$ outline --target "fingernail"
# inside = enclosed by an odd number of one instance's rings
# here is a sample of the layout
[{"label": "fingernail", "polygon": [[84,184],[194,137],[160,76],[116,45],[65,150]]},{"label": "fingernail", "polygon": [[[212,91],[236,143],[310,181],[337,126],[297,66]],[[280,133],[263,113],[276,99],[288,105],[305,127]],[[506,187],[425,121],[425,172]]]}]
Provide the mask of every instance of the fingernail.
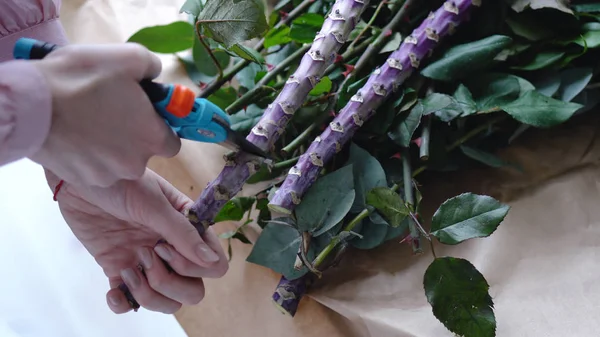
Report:
[{"label": "fingernail", "polygon": [[164,260],[167,261],[171,261],[172,257],[172,255],[169,249],[163,246],[156,246],[154,249],[159,256]]},{"label": "fingernail", "polygon": [[111,305],[115,306],[119,306],[121,303],[121,297],[116,295],[110,295],[108,298],[109,301]]},{"label": "fingernail", "polygon": [[197,253],[200,258],[205,261],[209,263],[212,263],[218,261],[219,259],[218,255],[211,250],[207,245],[203,244],[199,244],[197,248]]},{"label": "fingernail", "polygon": [[130,268],[121,271],[121,275],[127,285],[133,288],[136,288],[140,286],[141,282],[138,276],[134,270]]},{"label": "fingernail", "polygon": [[140,258],[143,266],[146,269],[150,269],[152,265],[152,259],[153,261],[152,255],[149,249],[148,248],[144,248],[140,250],[139,255]]}]

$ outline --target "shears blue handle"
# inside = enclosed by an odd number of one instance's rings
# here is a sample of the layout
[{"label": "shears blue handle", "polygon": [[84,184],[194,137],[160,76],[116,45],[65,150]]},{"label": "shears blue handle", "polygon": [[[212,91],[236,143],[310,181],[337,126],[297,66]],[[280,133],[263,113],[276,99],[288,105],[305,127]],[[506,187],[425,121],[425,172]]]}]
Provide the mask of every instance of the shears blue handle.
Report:
[{"label": "shears blue handle", "polygon": [[[153,104],[157,112],[176,133],[181,138],[195,141],[211,143],[225,143],[228,137],[230,122],[228,115],[216,105],[204,98],[196,98],[194,93],[189,89],[181,85],[156,83],[150,80],[142,80],[140,84]],[[41,59],[59,47],[57,45],[27,38],[21,38],[16,42],[13,53],[15,59]]]}]

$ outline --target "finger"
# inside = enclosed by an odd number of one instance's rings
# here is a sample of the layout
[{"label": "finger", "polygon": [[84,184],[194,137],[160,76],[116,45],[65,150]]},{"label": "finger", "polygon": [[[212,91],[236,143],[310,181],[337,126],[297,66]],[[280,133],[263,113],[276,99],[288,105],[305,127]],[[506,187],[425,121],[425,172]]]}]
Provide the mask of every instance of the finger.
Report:
[{"label": "finger", "polygon": [[206,243],[195,228],[184,215],[171,208],[162,212],[169,218],[159,224],[159,228],[155,229],[162,237],[174,247],[176,251],[192,262],[205,267],[213,267],[220,259],[219,254],[212,250],[210,246]]},{"label": "finger", "polygon": [[[174,208],[167,199],[164,203],[155,197],[153,204],[148,208],[149,212],[145,213],[146,222],[150,226],[175,248],[176,251],[192,262],[205,267],[212,267],[220,260],[219,255],[214,251],[210,247],[199,234],[197,230],[184,215]],[[152,171],[147,174],[154,174]]]},{"label": "finger", "polygon": [[164,125],[165,131],[165,136],[160,144],[160,146],[156,151],[155,155],[167,158],[171,158],[178,154],[181,148],[181,138],[169,127],[161,121]]},{"label": "finger", "polygon": [[146,174],[152,175],[157,182],[162,192],[174,209],[175,208],[178,212],[183,212],[184,209],[191,207],[193,201],[188,196],[181,192],[165,179],[153,171],[148,168]]},{"label": "finger", "polygon": [[132,310],[132,309],[125,296],[121,290],[117,288],[113,288],[107,292],[106,297],[107,303],[109,307],[113,312],[117,314],[121,314],[126,313]]},{"label": "finger", "polygon": [[137,43],[127,43],[123,44],[113,44],[99,47],[104,47],[105,49],[102,54],[102,59],[111,64],[112,68],[116,67],[119,70],[139,81],[146,79],[154,79],[159,76],[162,70],[162,64],[160,58],[145,47]]},{"label": "finger", "polygon": [[168,243],[159,243],[154,248],[154,250],[158,256],[168,264],[176,273],[182,276],[198,278],[220,278],[225,274],[228,268],[228,262],[225,257],[221,258],[215,266],[209,268],[198,265],[189,260],[179,253]]},{"label": "finger", "polygon": [[193,305],[200,303],[204,297],[205,293],[204,284],[201,278],[189,278],[173,273],[168,272],[163,262],[154,251],[146,247],[144,247],[139,250],[138,254],[143,266],[148,282],[152,289],[165,296],[182,304]]},{"label": "finger", "polygon": [[131,77],[138,82],[144,79],[154,79],[159,76],[162,70],[162,64],[159,57],[154,54],[145,47],[137,43],[118,43],[120,44],[78,45],[76,44],[63,47],[50,54],[46,59],[51,60],[63,57],[68,57],[70,61],[70,65],[81,69],[90,72],[91,68],[102,71],[104,73],[114,71]]},{"label": "finger", "polygon": [[133,296],[140,305],[141,306],[149,310],[169,314],[173,314],[181,308],[181,304],[163,295],[152,289],[147,280],[137,268],[128,268],[121,271],[121,277]]}]

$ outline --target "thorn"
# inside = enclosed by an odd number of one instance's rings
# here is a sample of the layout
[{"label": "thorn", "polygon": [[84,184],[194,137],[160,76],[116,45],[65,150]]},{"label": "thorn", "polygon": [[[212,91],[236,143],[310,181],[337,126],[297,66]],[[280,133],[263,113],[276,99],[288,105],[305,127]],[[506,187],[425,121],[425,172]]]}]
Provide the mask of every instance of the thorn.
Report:
[{"label": "thorn", "polygon": [[287,18],[289,14],[287,12],[280,10],[279,13],[282,19],[283,19]]},{"label": "thorn", "polygon": [[405,22],[410,23],[410,18],[407,14],[407,16],[405,16],[404,20]]},{"label": "thorn", "polygon": [[405,237],[399,242],[400,244],[407,243],[410,241],[412,241],[412,238],[410,234],[409,234]]},{"label": "thorn", "polygon": [[422,139],[420,136],[418,139],[417,137],[414,141],[413,139],[413,143],[414,143],[420,148],[422,143]]},{"label": "thorn", "polygon": [[398,153],[395,154],[390,157],[391,158],[401,159],[401,155],[399,151]]},{"label": "thorn", "polygon": [[347,77],[355,68],[355,66],[346,64],[344,65],[346,69],[343,73],[344,77]]},{"label": "thorn", "polygon": [[335,64],[342,62],[343,62],[343,58],[342,55],[338,54],[336,54],[336,57],[334,63],[337,63]]},{"label": "thorn", "polygon": [[388,37],[392,35],[392,31],[391,30],[387,30],[384,34],[385,37]]},{"label": "thorn", "polygon": [[270,64],[266,64],[268,71],[269,71],[273,70],[274,66]]},{"label": "thorn", "polygon": [[329,116],[333,117],[337,117],[336,116],[335,110],[331,110],[329,114]]},{"label": "thorn", "polygon": [[244,112],[247,112],[247,105],[243,107]]},{"label": "thorn", "polygon": [[202,89],[206,88],[207,84],[208,83],[200,82],[199,85],[200,89]]}]

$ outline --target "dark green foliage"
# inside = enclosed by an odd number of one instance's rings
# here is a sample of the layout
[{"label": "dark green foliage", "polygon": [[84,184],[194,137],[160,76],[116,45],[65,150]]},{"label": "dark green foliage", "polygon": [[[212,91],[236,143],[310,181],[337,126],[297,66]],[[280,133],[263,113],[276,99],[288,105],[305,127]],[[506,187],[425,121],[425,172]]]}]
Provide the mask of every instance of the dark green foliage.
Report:
[{"label": "dark green foliage", "polygon": [[464,259],[449,257],[435,259],[429,266],[425,273],[423,282],[426,296],[432,307],[433,314],[451,331],[459,336],[472,337],[489,337],[496,336],[496,321],[493,309],[493,302],[488,292],[489,286],[484,278],[470,262]]},{"label": "dark green foliage", "polygon": [[[238,230],[224,233],[221,237],[228,240],[236,239],[254,246],[247,261],[270,269],[292,279],[315,272],[311,263],[325,268],[347,249],[372,250],[384,244],[409,240],[417,224],[423,244],[455,244],[492,235],[507,215],[510,207],[488,196],[465,193],[445,201],[430,219],[422,219],[418,208],[423,197],[417,189],[422,172],[439,173],[483,165],[495,168],[510,166],[495,154],[498,149],[508,146],[520,135],[532,128],[552,128],[596,107],[600,100],[597,75],[600,52],[600,2],[571,3],[561,0],[516,0],[482,1],[482,7],[453,35],[444,40],[414,74],[378,108],[376,112],[334,156],[289,218],[276,218],[267,208],[268,200],[297,159],[366,82],[368,77],[422,20],[442,2],[434,0],[422,0],[415,3],[406,19],[378,45],[359,74],[352,71],[366,49],[355,50],[364,41],[378,38],[383,28],[402,5],[394,1],[384,5],[379,16],[371,20],[379,3],[370,3],[338,54],[353,52],[352,56],[330,66],[299,108],[271,151],[275,164],[270,170],[265,164],[245,182],[249,184],[272,182],[255,197],[236,197],[226,204],[215,220],[244,222]],[[180,11],[190,14],[190,21],[144,28],[129,38],[157,52],[176,54],[192,80],[199,84],[215,83],[221,74],[228,78],[205,97],[224,109],[235,104],[230,116],[233,130],[248,134],[300,63],[296,60],[283,69],[276,68],[299,49],[313,42],[334,1],[280,0],[272,13],[264,14],[263,3],[257,0],[187,0]],[[424,279],[425,294],[436,316],[450,331],[465,337],[495,336],[496,322],[487,282],[469,261],[457,258],[436,258],[426,271]],[[244,227],[254,221],[264,230],[254,244],[244,234]],[[305,264],[294,270],[303,236],[309,233]],[[404,175],[403,158],[410,155],[410,174]],[[235,105],[248,91],[256,94],[243,104]],[[305,9],[283,22],[289,14],[301,6]],[[268,73],[270,81],[257,85]],[[249,211],[257,211],[257,219],[251,219]],[[431,224],[429,234],[422,228]],[[195,32],[193,23],[198,23],[199,32]]]}]

